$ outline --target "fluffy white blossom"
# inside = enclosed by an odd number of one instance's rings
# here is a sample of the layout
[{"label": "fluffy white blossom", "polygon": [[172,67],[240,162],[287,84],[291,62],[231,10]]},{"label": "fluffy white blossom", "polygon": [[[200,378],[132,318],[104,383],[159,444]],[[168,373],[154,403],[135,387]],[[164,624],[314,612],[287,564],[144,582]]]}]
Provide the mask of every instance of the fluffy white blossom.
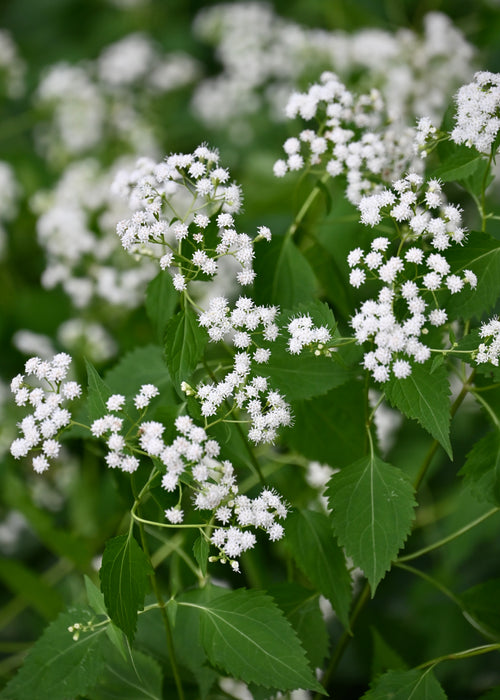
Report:
[{"label": "fluffy white blossom", "polygon": [[[191,154],[173,154],[160,164],[146,158],[140,159],[134,170],[118,172],[113,189],[128,200],[129,206],[134,212],[131,218],[120,221],[116,229],[123,246],[128,252],[158,259],[161,269],[171,268],[175,288],[182,292],[189,283],[204,274],[213,277],[219,270],[219,260],[228,255],[239,263],[240,269],[235,278],[242,285],[252,284],[255,274],[252,268],[254,255],[252,239],[246,234],[235,231],[233,215],[241,210],[242,198],[240,187],[230,182],[228,171],[220,166],[218,152],[201,145]],[[270,240],[271,234],[267,227],[259,227],[257,238]],[[209,230],[209,221],[217,229],[218,238],[214,246]]]},{"label": "fluffy white blossom", "polygon": [[397,177],[412,164],[413,169],[420,166],[410,147],[414,134],[407,128],[387,129],[387,111],[381,94],[373,88],[369,94],[353,95],[334,73],[326,72],[321,75],[320,82],[313,84],[306,93],[293,92],[285,108],[286,116],[291,119],[299,116],[308,123],[312,118],[319,120],[321,135],[310,128],[301,132],[299,138],[287,139],[284,147],[287,159],[279,159],[274,166],[275,175],[281,177],[288,171],[300,170],[307,164],[314,166],[322,165],[333,178],[344,173],[348,182],[346,196],[352,203],[358,203],[362,196],[377,189],[375,182],[381,178],[386,181]]},{"label": "fluffy white blossom", "polygon": [[[392,188],[363,198],[359,205],[362,223],[374,226],[387,216],[397,220],[400,226],[406,226],[402,232],[413,244],[408,247],[400,245],[395,256],[390,254],[390,240],[386,236],[373,239],[369,253],[357,247],[348,254],[347,263],[351,268],[350,283],[358,288],[367,280],[377,280],[382,284],[378,298],[366,300],[350,320],[356,340],[360,345],[371,341],[372,347],[364,354],[363,365],[377,382],[386,382],[392,375],[403,380],[410,375],[412,364],[425,362],[430,356],[430,351],[424,340],[429,325],[439,327],[447,322],[448,317],[445,309],[439,307],[435,292],[446,289],[453,294],[461,292],[467,284],[472,289],[477,285],[477,277],[471,270],[463,270],[460,275],[452,273],[450,265],[443,252],[453,244],[462,243],[465,238],[465,231],[462,227],[460,208],[446,204],[439,180],[424,182],[420,174],[411,173],[393,183]],[[429,243],[437,252],[427,252]]]},{"label": "fluffy white blossom", "polygon": [[493,143],[500,129],[500,74],[484,71],[476,73],[472,82],[461,87],[456,96],[457,109],[455,126],[451,133],[452,140],[459,144],[464,144],[469,147],[474,146],[480,153],[489,154]]},{"label": "fluffy white blossom", "polygon": [[33,469],[40,474],[49,468],[49,460],[59,457],[60,443],[55,439],[60,430],[71,423],[71,414],[64,406],[65,402],[78,398],[81,393],[81,386],[75,381],[65,381],[72,358],[67,353],[58,353],[49,360],[43,360],[39,357],[32,357],[25,363],[25,373],[16,375],[11,381],[11,388],[16,404],[20,406],[30,406],[34,411],[26,415],[19,424],[21,436],[13,441],[10,447],[11,454],[17,459],[26,456],[33,450],[39,452],[33,459]]},{"label": "fluffy white blossom", "polygon": [[475,359],[477,364],[489,362],[495,366],[499,366],[500,348],[500,321],[496,316],[487,322],[482,324],[479,331],[479,336],[486,341],[479,344]]}]

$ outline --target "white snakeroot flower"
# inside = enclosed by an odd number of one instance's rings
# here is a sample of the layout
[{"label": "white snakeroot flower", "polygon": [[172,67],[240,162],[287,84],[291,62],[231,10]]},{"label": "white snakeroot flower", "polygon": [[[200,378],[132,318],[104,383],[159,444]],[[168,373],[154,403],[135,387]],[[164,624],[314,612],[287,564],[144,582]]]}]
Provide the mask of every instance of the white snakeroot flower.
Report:
[{"label": "white snakeroot flower", "polygon": [[357,268],[351,270],[349,277],[349,281],[352,286],[358,288],[364,283],[366,279],[366,275],[363,269]]},{"label": "white snakeroot flower", "polygon": [[[116,229],[124,249],[135,256],[139,255],[158,261],[161,269],[174,268],[171,272],[175,289],[181,293],[201,273],[215,275],[219,270],[218,262],[221,257],[229,256],[237,261],[241,268],[235,278],[242,285],[252,284],[255,274],[253,270],[253,240],[246,234],[234,230],[234,215],[240,212],[242,204],[241,188],[236,184],[229,182],[229,172],[218,166],[219,157],[217,152],[201,145],[191,154],[173,154],[161,164],[147,158],[140,159],[132,171],[121,170],[115,178],[113,190],[127,200],[132,213],[130,218],[121,220]],[[205,231],[212,220],[218,229],[218,242],[214,243]],[[266,227],[260,227],[257,238],[270,240],[270,230]],[[190,257],[195,266],[184,264],[181,255]]]},{"label": "white snakeroot flower", "polygon": [[455,126],[451,133],[452,140],[458,144],[464,144],[469,147],[475,147],[480,153],[489,154],[493,143],[500,129],[500,74],[483,71],[475,74],[473,82],[461,87],[455,97],[457,105],[456,121]]},{"label": "white snakeroot flower", "polygon": [[487,322],[482,324],[479,331],[479,336],[487,341],[479,344],[475,360],[477,364],[489,362],[495,366],[499,366],[500,348],[500,320],[496,317],[494,317]]},{"label": "white snakeroot flower", "polygon": [[159,391],[157,387],[151,384],[147,384],[141,386],[140,392],[134,397],[134,403],[137,409],[142,409],[146,408],[149,404],[152,398],[159,395]]},{"label": "white snakeroot flower", "polygon": [[313,352],[317,351],[318,347],[328,343],[331,339],[331,331],[325,326],[315,327],[312,320],[309,315],[302,315],[291,320],[288,325],[287,329],[290,335],[288,342],[288,351],[292,354],[298,354],[302,351],[304,347],[310,347]]},{"label": "white snakeroot flower", "polygon": [[[418,243],[405,250],[402,246],[396,255],[389,256],[390,240],[385,237],[376,238],[371,244],[371,253],[358,248],[350,252],[347,263],[350,268],[350,283],[357,287],[364,281],[367,269],[370,277],[378,279],[383,284],[378,299],[366,300],[350,321],[358,344],[372,342],[372,348],[365,355],[362,363],[377,382],[386,382],[392,374],[400,380],[410,375],[412,363],[423,363],[430,358],[430,349],[419,339],[428,332],[427,324],[438,327],[448,321],[446,310],[438,307],[433,292],[446,288],[453,294],[460,292],[467,283],[473,288],[477,283],[477,276],[469,270],[464,270],[461,276],[451,273],[450,265],[442,252],[424,253],[427,239],[440,252],[455,243],[461,243],[465,234],[461,227],[461,209],[445,203],[439,181],[431,180],[426,183],[418,173],[411,173],[392,184],[392,193],[388,190],[364,197],[359,204],[362,221],[370,225],[378,222],[385,215],[406,221],[413,232],[412,240]],[[432,217],[424,207],[432,207],[434,211]],[[376,252],[379,257],[370,258]]]},{"label": "white snakeroot flower", "polygon": [[183,522],[184,515],[181,509],[176,507],[165,509],[165,516],[170,523],[175,524],[179,524]]},{"label": "white snakeroot flower", "polygon": [[[81,386],[73,381],[64,382],[71,362],[71,357],[65,353],[58,353],[50,360],[43,361],[38,357],[32,357],[25,364],[25,375],[17,374],[11,382],[11,390],[18,405],[25,405],[29,402],[34,411],[23,418],[19,424],[22,437],[14,439],[10,447],[11,454],[17,459],[27,456],[32,449],[41,449],[43,453],[33,458],[33,468],[40,474],[49,467],[49,459],[57,458],[60,450],[60,444],[54,437],[60,429],[69,424],[71,420],[71,414],[63,405],[64,401],[72,400],[81,396]],[[43,384],[31,389],[30,377]]]},{"label": "white snakeroot flower", "polygon": [[[286,117],[292,119],[298,116],[307,121],[316,118],[320,123],[321,131],[316,132],[312,127],[302,131],[299,138],[294,137],[286,140],[284,146],[286,157],[278,159],[274,165],[274,175],[282,178],[287,172],[300,170],[307,165],[322,166],[333,178],[344,173],[347,180],[346,197],[353,203],[358,203],[363,196],[380,188],[373,183],[383,173],[390,178],[399,176],[411,163],[414,168],[420,167],[420,160],[412,153],[413,130],[405,126],[401,120],[387,128],[388,112],[381,94],[374,88],[368,94],[356,95],[350,92],[334,73],[326,71],[322,74],[318,83],[311,85],[308,91],[303,93],[293,92],[285,108]],[[362,218],[364,223],[374,225],[379,222],[377,207],[382,205],[373,200],[363,209]]]},{"label": "white snakeroot flower", "polygon": [[119,394],[115,394],[110,396],[106,403],[106,406],[109,411],[119,411],[124,405],[126,400],[124,395]]}]

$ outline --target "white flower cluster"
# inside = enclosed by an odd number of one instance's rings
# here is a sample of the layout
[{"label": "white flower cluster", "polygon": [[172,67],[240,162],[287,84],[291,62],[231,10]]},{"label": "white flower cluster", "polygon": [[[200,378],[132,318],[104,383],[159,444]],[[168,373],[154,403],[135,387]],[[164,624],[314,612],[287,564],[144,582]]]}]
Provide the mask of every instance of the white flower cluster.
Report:
[{"label": "white flower cluster", "polygon": [[466,234],[462,224],[462,216],[460,207],[447,203],[441,184],[436,178],[425,182],[419,174],[411,171],[409,174],[393,183],[391,189],[387,188],[377,193],[363,197],[358,206],[363,224],[374,227],[379,224],[384,216],[389,216],[400,224],[408,224],[408,238],[430,238],[431,245],[441,252],[455,243],[463,244]]},{"label": "white flower cluster", "polygon": [[480,337],[487,340],[487,342],[480,343],[475,359],[478,364],[489,362],[495,366],[499,366],[500,348],[500,320],[496,317],[481,325],[479,332]]},{"label": "white flower cluster", "polygon": [[456,96],[457,109],[455,126],[451,133],[451,139],[458,144],[464,144],[469,147],[475,147],[479,152],[489,155],[494,141],[500,129],[500,73],[493,73],[485,71],[475,73],[473,82],[461,87]]},{"label": "white flower cluster", "polygon": [[287,328],[290,335],[288,342],[288,351],[292,354],[300,354],[304,347],[314,346],[310,349],[312,349],[316,355],[320,355],[324,345],[329,343],[331,339],[331,331],[325,326],[315,327],[309,314],[305,314],[292,319],[289,323]]},{"label": "white flower cluster", "polygon": [[275,440],[278,428],[291,423],[290,409],[284,398],[277,392],[269,388],[267,379],[259,375],[252,377],[252,361],[258,364],[266,363],[270,359],[271,352],[268,348],[260,347],[259,337],[268,342],[274,342],[278,336],[279,330],[275,320],[278,310],[276,306],[258,306],[248,297],[239,297],[232,311],[225,297],[216,297],[210,300],[209,309],[199,316],[199,324],[207,329],[211,341],[231,340],[235,347],[241,350],[234,355],[232,368],[220,382],[200,383],[196,389],[196,396],[201,402],[201,414],[206,417],[213,416],[224,402],[233,397],[237,407],[244,410],[250,415],[251,423],[249,438],[253,443],[271,442]]},{"label": "white flower cluster", "polygon": [[[391,369],[396,378],[405,378],[411,374],[412,362],[423,363],[430,357],[430,350],[419,338],[428,332],[427,323],[437,328],[448,321],[446,310],[439,307],[435,292],[445,288],[453,294],[460,292],[466,284],[473,288],[477,285],[477,277],[471,270],[464,270],[461,276],[452,273],[449,263],[441,253],[425,251],[423,238],[431,237],[431,245],[441,251],[453,243],[461,243],[466,236],[461,224],[461,213],[457,207],[445,204],[439,183],[432,180],[423,189],[423,202],[419,205],[419,189],[423,183],[419,175],[411,174],[394,184],[395,193],[389,190],[363,199],[360,204],[363,223],[378,224],[382,217],[382,209],[399,223],[407,223],[408,229],[402,230],[403,241],[421,242],[421,246],[411,245],[405,248],[401,245],[395,255],[390,255],[390,240],[386,237],[376,237],[367,253],[358,247],[349,253],[347,260],[350,269],[350,283],[358,288],[368,279],[375,279],[383,284],[377,299],[367,299],[350,321],[359,345],[371,340],[375,347],[364,355],[363,364],[377,382],[386,382],[390,377]],[[440,216],[432,216],[429,210],[440,210]]]},{"label": "white flower cluster", "polygon": [[235,558],[254,546],[257,540],[253,533],[242,528],[250,526],[264,530],[271,541],[276,541],[282,538],[284,534],[284,527],[275,520],[287,517],[287,509],[279,495],[270,489],[264,489],[258,497],[251,499],[244,495],[238,495],[216,511],[216,519],[226,524],[230,522],[235,523],[227,527],[215,529],[210,541],[220,550],[219,559],[223,562],[229,560],[233,570],[239,571],[239,566]]},{"label": "white flower cluster", "polygon": [[[252,338],[253,334],[262,336],[264,340],[272,342],[278,337],[279,329],[275,322],[279,309],[275,306],[258,306],[248,297],[240,296],[231,311],[227,298],[221,297],[214,297],[210,299],[208,309],[200,314],[198,321],[199,325],[206,328],[211,341],[230,340],[238,349],[245,349],[257,343]],[[254,360],[259,363],[267,361],[269,354],[258,347],[253,356]]]},{"label": "white flower cluster", "polygon": [[198,63],[194,58],[182,53],[162,54],[154,42],[140,33],[130,35],[105,48],[95,62],[87,61],[72,65],[66,62],[58,63],[49,67],[38,86],[35,97],[36,103],[50,118],[37,135],[39,148],[51,161],[58,162],[70,156],[82,155],[100,144],[103,139],[116,139],[127,145],[133,152],[155,152],[158,147],[152,136],[150,125],[144,116],[146,103],[156,95],[163,94],[192,82],[198,71]]},{"label": "white flower cluster", "polygon": [[127,214],[128,209],[119,197],[111,193],[110,189],[118,164],[104,170],[95,159],[87,158],[70,164],[52,190],[37,192],[31,203],[37,215],[37,239],[45,254],[46,266],[42,276],[43,287],[51,289],[60,284],[78,310],[98,303],[100,312],[106,309],[102,301],[112,306],[113,318],[119,312],[133,308],[143,301],[146,284],[158,273],[155,264],[146,259],[137,266],[123,250],[116,235],[116,223]]},{"label": "white flower cluster", "polygon": [[222,68],[219,74],[203,79],[194,90],[193,109],[196,115],[212,127],[223,128],[236,143],[241,143],[242,134],[251,138],[251,117],[267,108],[272,119],[281,121],[288,94],[310,77],[324,70],[333,70],[350,86],[356,82],[378,86],[388,106],[390,121],[405,120],[410,124],[423,115],[440,122],[449,99],[458,86],[472,76],[471,62],[474,50],[445,14],[431,12],[424,17],[422,36],[404,28],[393,33],[379,29],[364,29],[351,33],[306,27],[276,14],[271,4],[260,2],[226,2],[203,8],[195,19],[194,30],[204,40],[215,46],[217,62]]},{"label": "white flower cluster", "polygon": [[291,414],[289,405],[280,393],[269,388],[267,378],[257,375],[250,379],[251,369],[251,358],[248,352],[240,352],[235,355],[233,369],[225,375],[224,379],[217,383],[200,383],[196,389],[196,397],[201,403],[201,413],[206,417],[214,415],[222,404],[232,396],[237,407],[247,412],[250,417],[250,428],[248,434],[249,439],[254,443],[272,443],[276,439],[278,428],[291,424]]},{"label": "white flower cluster", "polygon": [[[412,153],[413,130],[409,129],[392,129],[387,127],[387,114],[381,94],[376,90],[355,97],[333,73],[326,72],[321,75],[320,82],[312,85],[306,93],[293,92],[286,107],[286,114],[289,119],[298,116],[307,121],[318,119],[319,129],[304,129],[298,137],[288,138],[283,147],[288,159],[279,159],[274,165],[274,172],[277,177],[282,177],[289,171],[301,170],[307,165],[322,165],[332,177],[345,175],[347,180],[346,197],[355,205],[365,193],[372,192],[380,181],[386,182],[400,176],[409,166],[418,167],[418,160]],[[304,157],[303,148],[308,148],[308,154]]]},{"label": "white flower cluster", "polygon": [[430,118],[426,117],[422,117],[418,121],[415,131],[413,147],[415,152],[423,158],[427,157],[428,153],[437,133],[437,129],[433,124]]},{"label": "white flower cluster", "polygon": [[[174,154],[160,164],[145,158],[139,160],[134,170],[119,172],[113,188],[129,201],[129,207],[135,211],[132,218],[120,221],[117,230],[123,246],[129,252],[147,255],[158,260],[161,268],[178,268],[177,274],[172,270],[174,286],[179,292],[186,288],[186,284],[203,274],[212,277],[218,272],[218,258],[231,255],[242,266],[236,277],[241,286],[251,284],[255,276],[252,266],[254,254],[252,238],[245,234],[238,234],[234,227],[233,215],[241,210],[241,192],[238,185],[231,183],[228,170],[219,166],[219,153],[201,145],[191,154]],[[270,230],[261,226],[258,238],[270,239]],[[212,231],[215,226],[219,240],[212,241]]]},{"label": "white flower cluster", "polygon": [[[31,406],[34,410],[19,423],[22,436],[13,441],[10,448],[11,453],[16,459],[27,456],[31,450],[36,450],[40,453],[34,457],[32,462],[35,472],[42,473],[49,468],[49,460],[58,457],[61,445],[55,438],[61,429],[67,426],[71,421],[71,415],[68,409],[64,407],[64,402],[78,398],[81,393],[81,386],[74,381],[65,381],[72,358],[65,353],[58,353],[49,361],[34,356],[25,363],[25,375],[19,374],[14,377],[11,383],[11,390],[14,394],[16,404],[20,406]],[[27,377],[33,377],[41,386],[32,386]]]},{"label": "white flower cluster", "polygon": [[[105,402],[109,413],[95,420],[91,426],[91,431],[94,437],[101,437],[105,435],[108,451],[105,459],[108,466],[112,468],[117,468],[125,472],[132,473],[139,467],[139,459],[132,454],[132,449],[125,438],[121,433],[124,421],[122,417],[116,414],[122,412],[127,398],[120,394],[114,394]],[[158,388],[150,383],[142,386],[140,390],[134,398],[134,404],[137,410],[143,411],[148,407],[152,399],[159,394]],[[141,446],[148,423],[142,423],[140,431],[145,430],[139,441]]]},{"label": "white flower cluster", "polygon": [[[167,470],[162,478],[162,486],[168,493],[176,490],[183,475],[188,477],[194,493],[194,505],[196,509],[212,511],[215,519],[224,525],[214,532],[211,541],[219,550],[219,556],[213,559],[229,561],[235,570],[239,570],[237,558],[241,553],[254,546],[256,540],[254,534],[245,528],[251,527],[264,529],[272,541],[283,537],[283,528],[274,519],[285,517],[287,510],[278,495],[269,490],[264,490],[259,497],[252,499],[239,494],[234,468],[230,461],[219,461],[220,447],[217,441],[209,438],[205,430],[194,423],[191,417],[184,415],[176,418],[175,425],[179,434],[170,445],[166,445],[162,437],[165,429],[161,423],[154,421],[142,422],[139,427],[139,442],[141,449],[151,457],[159,460]],[[165,516],[174,525],[184,521],[180,501],[176,506],[166,509]]]},{"label": "white flower cluster", "polygon": [[105,48],[97,60],[97,72],[99,81],[109,89],[126,89],[132,87],[136,88],[141,87],[153,92],[164,92],[173,90],[189,83],[197,77],[198,65],[195,59],[188,55],[180,52],[162,55],[153,41],[147,35],[137,32],[125,37]]}]

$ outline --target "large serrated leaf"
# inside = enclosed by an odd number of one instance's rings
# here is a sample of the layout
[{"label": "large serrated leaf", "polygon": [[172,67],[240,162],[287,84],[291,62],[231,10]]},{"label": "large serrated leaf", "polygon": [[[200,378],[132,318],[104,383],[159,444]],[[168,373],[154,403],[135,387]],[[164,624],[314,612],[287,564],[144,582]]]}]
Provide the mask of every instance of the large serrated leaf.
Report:
[{"label": "large serrated leaf", "polygon": [[293,628],[270,597],[262,592],[239,589],[205,602],[189,602],[188,595],[179,600],[179,606],[188,606],[198,609],[200,617],[200,639],[210,662],[236,678],[259,685],[285,690],[300,688],[313,690],[324,693],[324,689],[316,680],[309,667],[303,650]]},{"label": "large serrated leaf", "polygon": [[170,319],[165,329],[165,346],[166,360],[170,375],[175,385],[179,388],[182,381],[189,379],[201,358],[208,339],[208,335],[204,328],[199,326],[196,314],[188,308],[180,312]]},{"label": "large serrated leaf", "polygon": [[391,378],[384,386],[387,397],[390,403],[408,417],[414,419],[440,443],[452,460],[452,449],[449,435],[451,419],[449,397],[450,389],[446,370],[444,366],[438,367],[431,374],[427,363],[423,365],[415,365],[410,376],[404,379]]},{"label": "large serrated leaf", "polygon": [[123,394],[129,397],[127,404],[133,410],[133,402],[132,398],[140,389],[143,384],[153,384],[159,389],[163,403],[175,402],[174,392],[162,348],[156,345],[147,345],[138,347],[123,355],[119,362],[105,374],[105,384],[115,393]]},{"label": "large serrated leaf", "polygon": [[[326,463],[333,467],[343,466],[355,460],[363,454],[366,433],[364,415],[364,386],[358,382],[348,382],[324,395],[307,400],[293,402],[292,407],[294,418],[294,426],[283,431],[283,441],[310,459]],[[317,436],[326,436],[320,440]]]},{"label": "large serrated leaf", "polygon": [[475,149],[471,149],[464,146],[458,146],[444,162],[439,167],[433,174],[433,177],[438,178],[443,181],[453,181],[462,179],[474,174],[482,162],[484,162],[484,156],[478,153]]},{"label": "large serrated leaf", "polygon": [[288,334],[286,329],[290,320],[299,315],[309,315],[316,326],[327,326],[335,337],[336,322],[333,313],[326,304],[317,301],[307,304],[301,304],[293,311],[285,311],[280,316],[279,323],[282,329],[281,334],[271,347],[271,358],[262,371],[281,392],[290,400],[306,399],[325,394],[331,389],[348,381],[353,375],[349,368],[343,366],[335,355],[330,358],[321,355],[317,357],[312,350],[305,347],[299,355],[292,355],[288,350]]},{"label": "large serrated leaf", "polygon": [[287,540],[293,556],[301,570],[323,595],[329,599],[342,624],[348,628],[350,623],[348,617],[351,598],[351,578],[347,570],[345,557],[334,536],[330,522],[327,516],[318,512],[305,510],[296,511],[287,517],[285,529]]},{"label": "large serrated leaf", "polygon": [[377,585],[383,577],[409,534],[414,512],[415,501],[412,486],[402,471],[374,456],[366,456],[331,476],[327,490],[333,526],[340,545],[344,547],[347,555],[351,557],[355,565],[361,568],[370,583],[373,597]]},{"label": "large serrated leaf", "polygon": [[128,637],[131,642],[135,634],[137,619],[137,612],[143,609],[145,595],[147,589],[148,577],[152,571],[150,563],[146,556],[134,538],[130,535],[122,535],[107,541],[103,555],[100,573],[101,587],[108,612],[111,619]]},{"label": "large serrated leaf", "polygon": [[106,660],[97,685],[88,695],[89,700],[163,700],[162,687],[163,676],[160,665],[152,658],[136,650],[132,650],[128,658],[124,659],[116,650],[112,649],[106,656]]},{"label": "large serrated leaf", "polygon": [[467,455],[466,461],[459,473],[464,479],[464,486],[469,489],[472,494],[477,500],[489,502],[500,507],[500,431],[493,430],[478,441]]},{"label": "large serrated leaf", "polygon": [[486,233],[472,232],[468,235],[467,243],[463,246],[456,246],[447,253],[447,258],[454,272],[460,274],[464,269],[468,269],[475,273],[478,280],[476,288],[472,290],[466,286],[460,293],[451,296],[446,303],[446,307],[449,317],[457,316],[461,318],[469,319],[474,316],[479,318],[494,306],[499,296],[500,262],[500,242]]},{"label": "large serrated leaf", "polygon": [[319,605],[319,595],[295,583],[284,583],[273,586],[268,590],[270,594],[284,613],[296,632],[306,652],[308,658],[313,668],[321,668],[328,651],[328,635],[324,618]]},{"label": "large serrated leaf", "polygon": [[85,360],[86,364],[88,379],[88,395],[87,402],[89,419],[92,422],[108,413],[106,402],[113,392],[102,379],[92,364],[87,360]]},{"label": "large serrated leaf", "polygon": [[396,670],[389,671],[378,678],[367,693],[363,695],[362,700],[403,700],[446,700],[446,695],[443,689],[435,677],[431,669],[420,671],[415,669],[406,671]]},{"label": "large serrated leaf", "polygon": [[255,267],[260,282],[255,291],[257,302],[277,304],[284,308],[292,308],[314,297],[316,287],[314,273],[308,262],[291,238],[283,238],[275,237],[270,243],[266,244],[263,254],[257,257]]},{"label": "large serrated leaf", "polygon": [[[105,604],[103,594],[86,574],[84,577],[88,603],[94,612],[99,615],[104,615],[107,619],[108,613]],[[126,658],[126,653],[123,632],[115,626],[113,622],[109,622],[106,628],[106,632],[109,639],[122,656],[124,658]]]},{"label": "large serrated leaf", "polygon": [[175,289],[173,285],[172,278],[168,272],[162,270],[154,279],[149,282],[146,293],[146,299],[145,306],[147,314],[151,321],[156,332],[159,343],[163,342],[165,330],[168,322],[173,315],[179,299],[179,294]]},{"label": "large serrated leaf", "polygon": [[81,632],[76,641],[67,629],[76,623],[87,624],[93,619],[90,611],[82,608],[73,608],[62,614],[49,625],[30,651],[23,665],[17,674],[8,684],[0,695],[5,700],[63,700],[85,694],[97,681],[103,668],[103,643],[106,643],[105,626],[94,630]]}]

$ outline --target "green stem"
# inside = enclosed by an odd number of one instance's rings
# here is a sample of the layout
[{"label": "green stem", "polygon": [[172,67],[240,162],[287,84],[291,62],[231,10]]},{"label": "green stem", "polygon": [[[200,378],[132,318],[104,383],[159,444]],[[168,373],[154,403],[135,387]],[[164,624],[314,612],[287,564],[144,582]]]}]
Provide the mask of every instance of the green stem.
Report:
[{"label": "green stem", "polygon": [[500,507],[495,507],[473,521],[442,539],[428,546],[407,555],[398,558],[394,563],[399,564],[402,562],[410,561],[426,554],[439,548],[456,539],[472,529],[479,524],[493,515],[500,511]]},{"label": "green stem", "polygon": [[[172,633],[165,605],[154,571],[149,576],[154,594],[158,602],[166,634],[167,645],[168,653],[179,700],[184,700],[184,693],[176,659]],[[139,529],[142,548],[151,563],[151,557],[146,538],[143,524],[139,521]]]},{"label": "green stem", "polygon": [[477,401],[482,405],[490,416],[497,429],[500,429],[500,423],[499,419],[487,401],[480,395],[474,390],[471,391]]},{"label": "green stem", "polygon": [[[326,690],[330,681],[353,635],[352,630],[359,615],[369,598],[370,594],[370,585],[366,581],[359,595],[349,619],[349,628],[344,631],[331,657],[330,662],[321,682]],[[319,693],[317,693],[314,700],[320,700],[324,697]]]},{"label": "green stem", "polygon": [[482,222],[482,226],[481,231],[484,232],[486,231],[486,222],[488,217],[485,213],[485,204],[487,181],[488,177],[495,152],[492,147],[489,157],[488,161],[483,177],[481,188],[481,206],[480,211]]},{"label": "green stem", "polygon": [[331,177],[327,172],[319,181],[322,184],[316,184],[311,191],[287,231],[284,237],[285,241],[293,237],[306,215],[312,205],[317,197],[321,192],[326,183]]},{"label": "green stem", "polygon": [[136,510],[138,503],[135,503],[131,511],[132,518],[131,523],[136,522],[142,525],[148,525],[156,527],[165,528],[171,528],[178,529],[182,528],[187,529],[197,529],[205,527],[207,523],[178,523],[161,523],[144,519],[137,515]]},{"label": "green stem", "polygon": [[434,666],[444,661],[451,660],[457,660],[467,658],[471,658],[480,655],[488,653],[492,651],[500,651],[500,643],[493,644],[483,645],[462,651],[448,654],[428,661],[416,667],[418,669],[423,669],[430,666]]}]

